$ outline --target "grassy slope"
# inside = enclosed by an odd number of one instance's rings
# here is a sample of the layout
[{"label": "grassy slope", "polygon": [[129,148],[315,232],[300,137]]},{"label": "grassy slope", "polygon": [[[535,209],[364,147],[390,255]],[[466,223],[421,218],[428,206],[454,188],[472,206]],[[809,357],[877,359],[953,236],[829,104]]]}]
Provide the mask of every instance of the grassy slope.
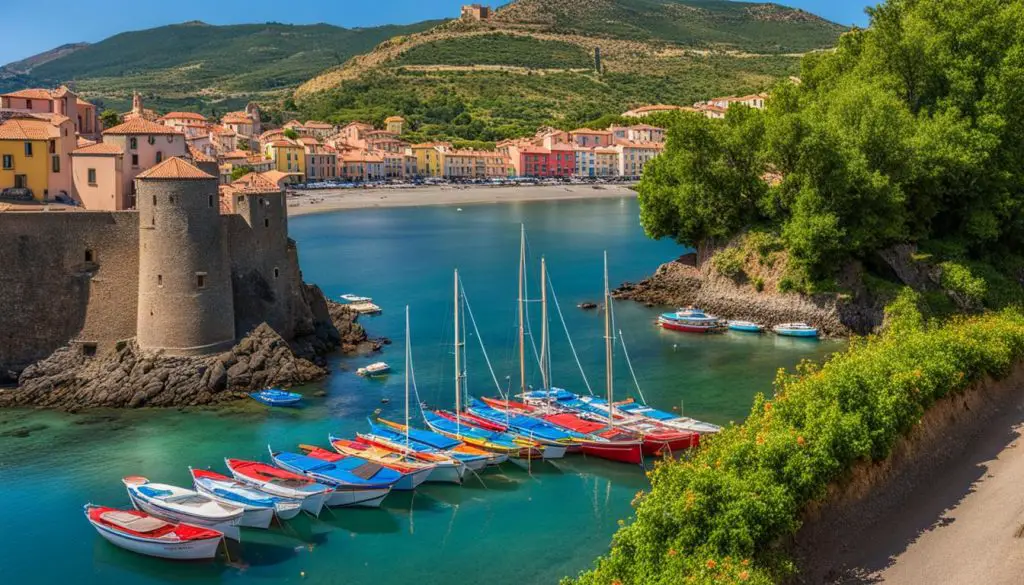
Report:
[{"label": "grassy slope", "polygon": [[160,108],[161,104],[203,106],[233,97],[235,102],[243,102],[249,97],[288,90],[325,69],[337,65],[393,36],[424,30],[436,25],[438,20],[404,26],[388,26],[364,29],[347,29],[326,25],[295,26],[270,23],[249,25],[222,26],[188,23],[120,34],[36,67],[29,76],[0,82],[0,90],[16,89],[30,85],[47,86],[70,82],[85,95],[123,106],[128,103],[133,89],[154,96],[147,105]]}]

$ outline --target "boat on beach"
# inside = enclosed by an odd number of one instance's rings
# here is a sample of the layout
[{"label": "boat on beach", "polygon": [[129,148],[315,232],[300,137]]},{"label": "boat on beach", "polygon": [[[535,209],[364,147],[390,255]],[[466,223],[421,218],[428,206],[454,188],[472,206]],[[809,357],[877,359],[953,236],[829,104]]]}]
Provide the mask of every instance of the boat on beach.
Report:
[{"label": "boat on beach", "polygon": [[140,476],[129,476],[122,479],[132,503],[135,508],[152,516],[173,522],[182,522],[214,530],[236,541],[240,539],[239,527],[244,511],[242,507],[224,504],[197,492],[176,486],[150,482],[147,478]]},{"label": "boat on beach", "polygon": [[239,526],[267,529],[275,515],[282,520],[294,518],[301,510],[302,504],[301,500],[284,498],[263,492],[237,480],[209,470],[196,469],[189,467],[196,491],[224,504],[243,507],[244,513]]},{"label": "boat on beach", "polygon": [[224,537],[222,533],[209,528],[165,520],[137,510],[125,510],[88,504],[84,508],[85,516],[101,537],[118,547],[143,555],[174,560],[202,560],[215,558],[219,547]]},{"label": "boat on beach", "polygon": [[727,325],[728,329],[732,331],[756,333],[762,333],[765,328],[761,325],[750,321],[738,320],[728,320]]},{"label": "boat on beach", "polygon": [[777,325],[772,329],[777,335],[790,337],[809,338],[817,338],[819,334],[818,329],[805,323],[799,322],[797,323],[786,323]]},{"label": "boat on beach", "polygon": [[286,407],[298,405],[302,399],[302,395],[297,393],[284,391],[279,389],[268,389],[257,392],[249,393],[250,397],[259,402],[269,406]]},{"label": "boat on beach", "polygon": [[334,490],[327,499],[328,507],[354,506],[363,507],[378,507],[401,477],[399,473],[375,463],[355,457],[344,458],[336,461],[328,461],[300,454],[288,452],[275,452],[268,446],[271,459],[275,465],[290,472],[303,475],[318,482],[331,486]]},{"label": "boat on beach", "polygon": [[382,361],[380,362],[376,362],[363,367],[358,368],[357,374],[364,377],[369,377],[382,376],[388,374],[392,368],[386,363]]},{"label": "boat on beach", "polygon": [[317,517],[333,491],[330,486],[318,483],[302,475],[290,472],[259,462],[225,458],[225,464],[234,478],[272,495],[301,501],[301,509]]},{"label": "boat on beach", "polygon": [[690,307],[680,309],[675,312],[662,313],[658,318],[657,323],[662,328],[675,331],[697,333],[710,333],[723,331],[725,327],[723,323],[718,317],[706,314],[701,310]]}]

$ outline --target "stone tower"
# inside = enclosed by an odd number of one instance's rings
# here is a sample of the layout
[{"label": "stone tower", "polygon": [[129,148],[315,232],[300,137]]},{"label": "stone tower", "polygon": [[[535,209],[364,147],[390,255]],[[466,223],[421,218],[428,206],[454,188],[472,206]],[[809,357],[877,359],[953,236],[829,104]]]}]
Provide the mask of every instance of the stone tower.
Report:
[{"label": "stone tower", "polygon": [[132,113],[138,116],[142,116],[143,112],[143,108],[142,99],[141,95],[137,91],[133,92],[132,107]]},{"label": "stone tower", "polygon": [[252,120],[253,126],[253,136],[259,136],[262,132],[261,114],[258,105],[253,102],[249,102],[246,107],[245,112],[249,115]]},{"label": "stone tower", "polygon": [[173,157],[137,176],[137,204],[140,222],[137,339],[141,349],[162,350],[171,355],[198,355],[222,351],[234,344],[233,294],[227,240],[219,209],[218,180],[180,158]]}]

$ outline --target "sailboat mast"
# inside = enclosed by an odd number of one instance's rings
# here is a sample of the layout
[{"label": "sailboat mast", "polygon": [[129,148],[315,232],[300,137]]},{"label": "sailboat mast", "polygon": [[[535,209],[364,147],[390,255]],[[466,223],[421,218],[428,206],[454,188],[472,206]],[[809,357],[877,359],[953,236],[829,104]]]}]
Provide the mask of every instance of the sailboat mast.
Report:
[{"label": "sailboat mast", "polygon": [[410,407],[409,400],[410,378],[411,359],[410,340],[409,313],[409,306],[407,305],[405,309],[405,404],[405,430],[406,452],[408,452],[410,443],[409,430],[409,425]]},{"label": "sailboat mast", "polygon": [[605,320],[606,360],[606,389],[607,395],[609,424],[614,426],[613,409],[613,352],[612,347],[610,294],[609,294],[607,253],[605,250],[604,257],[604,286]]},{"label": "sailboat mast", "polygon": [[546,264],[545,259],[542,255],[541,262],[541,281],[542,328],[541,343],[540,364],[542,377],[543,389],[547,392],[550,388],[550,383],[549,374],[550,362],[548,342],[548,312],[546,288]]},{"label": "sailboat mast", "polygon": [[458,270],[454,270],[454,339],[455,361],[455,405],[457,428],[457,435],[461,436],[461,377],[460,324],[459,301],[459,283]]},{"label": "sailboat mast", "polygon": [[524,290],[525,268],[525,226],[521,226],[520,267],[519,265],[518,306],[519,328],[518,333],[521,389],[521,393],[525,395],[527,390],[525,360],[525,321]]}]

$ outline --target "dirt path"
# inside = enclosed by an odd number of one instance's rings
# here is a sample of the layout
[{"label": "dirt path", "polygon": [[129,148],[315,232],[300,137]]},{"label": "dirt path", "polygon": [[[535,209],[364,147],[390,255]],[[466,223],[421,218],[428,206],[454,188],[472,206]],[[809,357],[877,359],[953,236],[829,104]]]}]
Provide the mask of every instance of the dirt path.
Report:
[{"label": "dirt path", "polygon": [[[912,463],[890,476],[884,486],[865,499],[801,533],[804,572],[801,583],[857,584],[882,583],[901,585],[995,585],[1024,584],[1024,440],[1024,369],[1019,368],[1015,376],[999,384],[995,395],[980,393],[945,404],[936,418],[947,421],[948,428],[933,432],[918,450],[911,446],[903,456]],[[944,452],[933,447],[944,444],[951,446]]]}]

